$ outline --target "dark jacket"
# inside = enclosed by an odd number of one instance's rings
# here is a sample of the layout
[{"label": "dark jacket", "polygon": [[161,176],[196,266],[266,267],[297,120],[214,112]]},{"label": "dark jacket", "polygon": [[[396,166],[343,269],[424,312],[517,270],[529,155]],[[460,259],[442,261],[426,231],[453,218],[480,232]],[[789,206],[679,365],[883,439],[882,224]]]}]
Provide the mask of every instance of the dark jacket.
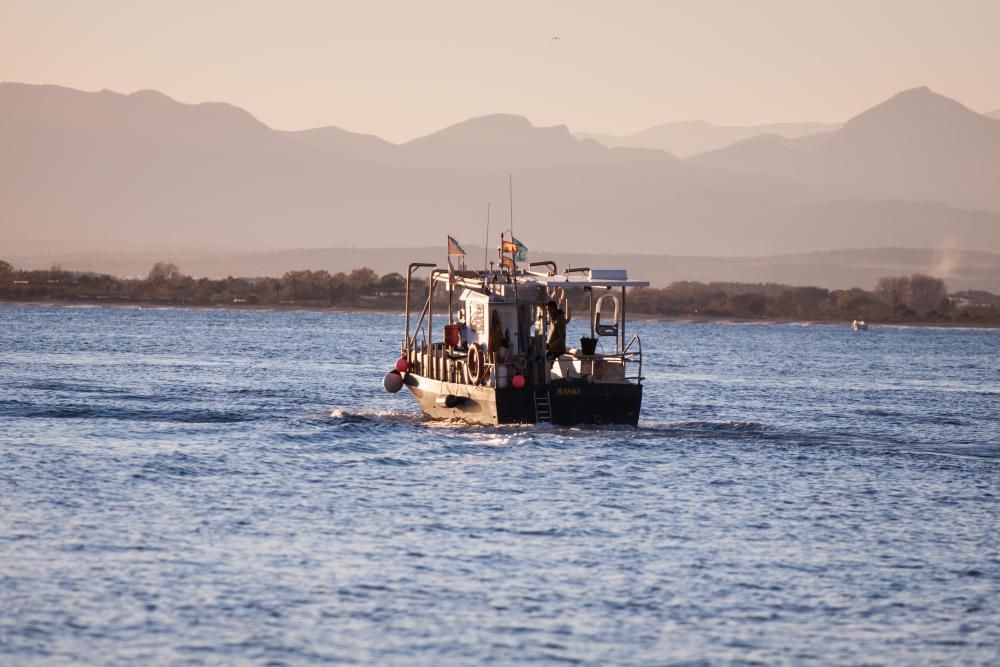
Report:
[{"label": "dark jacket", "polygon": [[546,347],[547,354],[551,357],[556,357],[566,353],[566,320],[562,310],[557,310],[555,316],[551,318]]}]

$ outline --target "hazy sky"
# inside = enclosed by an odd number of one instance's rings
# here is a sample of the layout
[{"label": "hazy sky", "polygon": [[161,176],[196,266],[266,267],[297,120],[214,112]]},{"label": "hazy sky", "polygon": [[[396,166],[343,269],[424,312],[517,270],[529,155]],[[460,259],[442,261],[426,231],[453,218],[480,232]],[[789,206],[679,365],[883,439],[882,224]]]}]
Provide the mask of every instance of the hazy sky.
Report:
[{"label": "hazy sky", "polygon": [[796,121],[841,121],[905,88],[926,85],[983,113],[1000,107],[1000,0],[807,0],[596,2],[329,1],[113,0],[0,0],[0,80],[58,84],[88,90],[110,89],[126,93],[152,87],[184,102],[226,101],[245,108],[272,127],[291,130],[331,124],[401,142],[476,115],[505,111],[525,115],[538,125],[568,124],[573,131],[629,133],[666,121],[700,119],[726,124]]}]

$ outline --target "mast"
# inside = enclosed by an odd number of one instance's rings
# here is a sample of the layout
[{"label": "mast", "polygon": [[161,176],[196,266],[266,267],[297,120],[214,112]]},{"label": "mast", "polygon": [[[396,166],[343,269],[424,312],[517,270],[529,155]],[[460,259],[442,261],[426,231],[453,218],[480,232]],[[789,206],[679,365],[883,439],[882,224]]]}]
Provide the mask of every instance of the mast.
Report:
[{"label": "mast", "polygon": [[488,248],[489,244],[488,240],[489,236],[490,218],[490,207],[491,205],[488,201],[487,208],[487,212],[486,233],[484,241],[484,274],[487,270],[488,256]]},{"label": "mast", "polygon": [[509,227],[511,234],[511,238],[513,242],[514,237],[513,228],[513,206],[512,183],[512,174],[508,173],[509,191]]}]

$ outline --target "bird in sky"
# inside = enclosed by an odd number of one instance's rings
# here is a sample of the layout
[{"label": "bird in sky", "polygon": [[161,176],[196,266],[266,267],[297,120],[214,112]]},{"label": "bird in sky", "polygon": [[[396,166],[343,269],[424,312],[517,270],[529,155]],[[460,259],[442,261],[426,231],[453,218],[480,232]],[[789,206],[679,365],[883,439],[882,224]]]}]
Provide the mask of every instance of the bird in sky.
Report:
[{"label": "bird in sky", "polygon": [[561,41],[561,38],[558,36],[554,36],[550,38],[550,41]]}]

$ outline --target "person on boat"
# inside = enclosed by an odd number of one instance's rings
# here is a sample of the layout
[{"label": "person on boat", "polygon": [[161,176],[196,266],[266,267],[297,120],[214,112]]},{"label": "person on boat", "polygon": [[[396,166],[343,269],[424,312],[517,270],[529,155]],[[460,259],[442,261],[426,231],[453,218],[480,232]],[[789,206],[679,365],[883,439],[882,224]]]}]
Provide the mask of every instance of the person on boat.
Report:
[{"label": "person on boat", "polygon": [[547,309],[550,322],[550,326],[546,343],[546,355],[548,359],[553,360],[559,356],[566,353],[566,320],[563,312],[555,301],[550,300],[547,305]]},{"label": "person on boat", "polygon": [[490,317],[489,338],[488,348],[489,348],[492,363],[495,364],[503,360],[499,359],[501,349],[509,344],[503,331],[502,325],[498,311],[495,308],[491,313]]}]

